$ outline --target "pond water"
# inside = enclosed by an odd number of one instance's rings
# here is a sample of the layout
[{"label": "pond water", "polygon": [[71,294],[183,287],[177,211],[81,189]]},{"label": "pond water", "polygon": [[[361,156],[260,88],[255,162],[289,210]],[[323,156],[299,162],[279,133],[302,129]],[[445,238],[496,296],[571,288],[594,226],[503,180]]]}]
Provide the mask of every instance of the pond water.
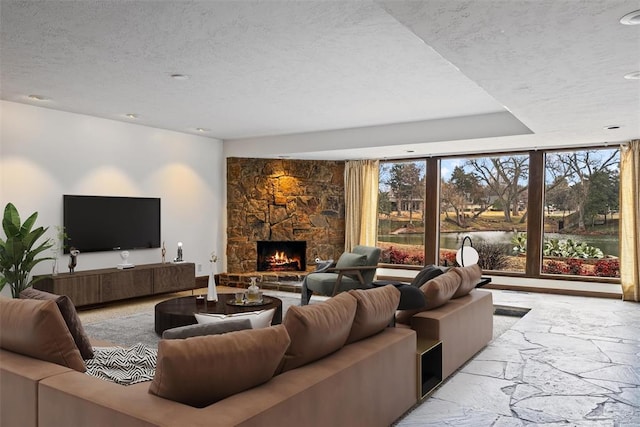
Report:
[{"label": "pond water", "polygon": [[[489,243],[499,244],[504,246],[506,253],[512,253],[513,244],[511,242],[515,232],[501,231],[477,231],[461,233],[457,232],[440,234],[440,248],[453,249],[458,249],[464,237],[469,236],[475,244],[481,241]],[[555,238],[563,240],[571,239],[578,242],[585,242],[589,245],[599,248],[607,255],[619,256],[619,239],[617,235],[580,235],[549,233],[545,233],[545,238]],[[424,234],[398,234],[396,235],[380,235],[377,240],[402,244],[419,245],[424,245]]]}]

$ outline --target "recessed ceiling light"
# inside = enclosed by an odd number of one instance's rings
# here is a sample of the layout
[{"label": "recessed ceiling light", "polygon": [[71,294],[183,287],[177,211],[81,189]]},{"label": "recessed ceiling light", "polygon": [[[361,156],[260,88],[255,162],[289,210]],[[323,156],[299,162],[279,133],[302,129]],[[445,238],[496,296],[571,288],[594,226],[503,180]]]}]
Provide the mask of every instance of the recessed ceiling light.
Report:
[{"label": "recessed ceiling light", "polygon": [[139,116],[136,114],[132,113],[128,113],[127,115],[126,113],[126,117],[132,119],[137,119]]},{"label": "recessed ceiling light", "polygon": [[634,80],[640,79],[640,71],[634,71],[636,72],[631,72],[624,75],[624,77],[625,79]]},{"label": "recessed ceiling light", "polygon": [[618,125],[608,125],[610,126],[605,126],[604,129],[609,130],[615,130],[620,128],[620,126]]},{"label": "recessed ceiling light", "polygon": [[640,10],[636,10],[625,15],[621,18],[620,19],[620,23],[624,25],[639,25],[640,23]]},{"label": "recessed ceiling light", "polygon": [[413,153],[416,151],[414,150],[406,150],[407,153]]},{"label": "recessed ceiling light", "polygon": [[171,77],[172,78],[176,80],[182,80],[180,81],[188,80],[189,78],[189,76],[184,74],[175,73],[170,75]]},{"label": "recessed ceiling light", "polygon": [[203,128],[196,128],[196,131],[202,133],[209,132],[209,129]]},{"label": "recessed ceiling light", "polygon": [[32,94],[28,95],[28,97],[30,100],[40,101],[44,101],[48,99],[43,96],[35,94]]}]

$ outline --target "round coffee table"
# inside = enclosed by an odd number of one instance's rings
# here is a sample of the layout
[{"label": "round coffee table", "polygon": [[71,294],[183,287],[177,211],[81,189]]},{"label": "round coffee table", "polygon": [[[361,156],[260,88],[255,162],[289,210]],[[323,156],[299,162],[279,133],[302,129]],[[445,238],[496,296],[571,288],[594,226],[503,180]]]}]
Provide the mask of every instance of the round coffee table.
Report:
[{"label": "round coffee table", "polygon": [[234,294],[218,294],[218,302],[210,302],[205,299],[198,299],[194,296],[181,297],[172,299],[158,303],[155,307],[155,330],[157,334],[161,336],[164,331],[171,328],[190,325],[197,323],[194,313],[204,313],[227,314],[257,311],[276,308],[271,324],[280,324],[282,320],[282,301],[276,297],[268,296],[263,296],[265,304],[240,306],[233,305],[226,303],[235,299]]}]

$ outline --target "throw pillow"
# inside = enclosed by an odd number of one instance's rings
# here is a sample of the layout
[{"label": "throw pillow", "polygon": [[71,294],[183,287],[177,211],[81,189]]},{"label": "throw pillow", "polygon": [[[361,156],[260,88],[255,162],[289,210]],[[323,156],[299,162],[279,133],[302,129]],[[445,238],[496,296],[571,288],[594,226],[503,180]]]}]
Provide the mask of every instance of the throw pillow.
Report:
[{"label": "throw pillow", "polygon": [[425,310],[436,308],[445,304],[450,300],[460,285],[461,280],[459,275],[452,272],[447,272],[429,281],[420,287],[426,298],[426,305]]},{"label": "throw pillow", "polygon": [[428,281],[444,273],[444,272],[440,267],[433,265],[429,265],[422,269],[414,278],[411,282],[411,285],[418,288],[424,284]]},{"label": "throw pillow", "polygon": [[355,314],[357,303],[355,298],[348,293],[341,293],[323,303],[303,306],[293,306],[288,309],[283,323],[287,330],[291,339],[291,343],[285,355],[281,371],[284,372],[298,367],[319,359],[342,348],[347,340]]},{"label": "throw pillow", "polygon": [[255,330],[244,330],[225,334],[196,337],[184,340],[160,340],[158,347],[158,357],[155,375],[148,392],[161,397],[196,407],[203,407],[266,382],[273,377],[290,342],[286,329],[281,325]]},{"label": "throw pillow", "polygon": [[271,309],[244,313],[235,313],[226,315],[222,314],[204,313],[195,313],[196,320],[199,324],[227,322],[232,321],[246,319],[250,320],[252,329],[258,329],[270,326],[276,308]]},{"label": "throw pillow", "polygon": [[347,252],[344,252],[340,257],[337,262],[335,267],[338,268],[351,267],[358,266],[362,266],[366,265],[367,260],[367,256],[359,254]]},{"label": "throw pillow", "polygon": [[355,342],[375,334],[386,328],[392,320],[400,300],[400,291],[392,285],[388,285],[383,287],[364,290],[352,290],[348,292],[356,299],[357,304],[354,318],[349,335],[347,339],[347,344]]},{"label": "throw pillow", "polygon": [[89,339],[85,332],[74,305],[69,297],[65,295],[58,295],[32,288],[27,288],[20,293],[20,298],[27,299],[50,300],[55,301],[71,334],[84,360],[94,358],[93,348]]},{"label": "throw pillow", "polygon": [[464,267],[455,267],[450,270],[452,271],[460,276],[461,282],[460,286],[455,293],[452,298],[458,298],[467,295],[476,285],[480,280],[482,275],[482,271],[478,264],[473,265]]},{"label": "throw pillow", "polygon": [[215,335],[240,330],[251,329],[251,323],[249,319],[241,319],[237,320],[231,320],[224,322],[219,322],[199,324],[184,326],[165,330],[162,335],[162,339],[184,339],[197,336]]},{"label": "throw pillow", "polygon": [[55,302],[29,299],[14,299],[0,298],[0,347],[7,350],[67,367],[85,373],[86,369],[84,362],[67,326]]}]

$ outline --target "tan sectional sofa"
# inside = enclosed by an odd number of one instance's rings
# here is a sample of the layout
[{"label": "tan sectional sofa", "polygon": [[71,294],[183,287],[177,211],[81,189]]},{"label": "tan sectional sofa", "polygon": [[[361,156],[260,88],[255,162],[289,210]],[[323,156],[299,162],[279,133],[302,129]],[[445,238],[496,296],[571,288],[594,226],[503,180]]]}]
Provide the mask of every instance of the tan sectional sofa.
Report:
[{"label": "tan sectional sofa", "polygon": [[408,310],[397,313],[397,327],[409,327],[416,331],[418,339],[442,341],[442,379],[447,378],[489,343],[493,335],[493,316],[494,310],[491,292],[474,288],[481,279],[482,270],[475,265],[470,267],[453,268],[421,285],[420,289],[426,297],[427,303],[425,308]]},{"label": "tan sectional sofa", "polygon": [[[335,350],[326,346],[332,334],[325,329],[338,325],[330,317],[319,315],[326,303],[294,308],[295,315],[288,315],[278,331],[288,327],[292,342],[279,369],[283,371],[266,382],[199,408],[151,394],[149,382],[123,386],[93,377],[72,368],[7,349],[5,338],[0,354],[0,425],[7,426],[160,426],[385,426],[390,424],[416,403],[416,333],[409,329],[385,327],[369,336],[371,323],[381,324],[381,319],[375,308],[363,316],[361,308],[370,304],[363,294],[379,290],[371,290],[339,295],[331,300],[347,301],[350,307],[357,307],[350,312],[350,328],[338,327],[349,336],[349,343]],[[304,348],[314,348],[330,354],[313,361],[308,361],[309,355],[291,351],[298,337],[306,337]],[[251,333],[246,331],[239,331],[212,338],[200,337],[182,340],[196,346],[214,339],[227,339],[234,334]],[[155,382],[158,378],[163,346],[160,342]],[[163,371],[166,375],[168,363],[165,358]],[[250,362],[260,364],[261,360],[257,357]],[[50,308],[52,302],[41,301]]]}]

